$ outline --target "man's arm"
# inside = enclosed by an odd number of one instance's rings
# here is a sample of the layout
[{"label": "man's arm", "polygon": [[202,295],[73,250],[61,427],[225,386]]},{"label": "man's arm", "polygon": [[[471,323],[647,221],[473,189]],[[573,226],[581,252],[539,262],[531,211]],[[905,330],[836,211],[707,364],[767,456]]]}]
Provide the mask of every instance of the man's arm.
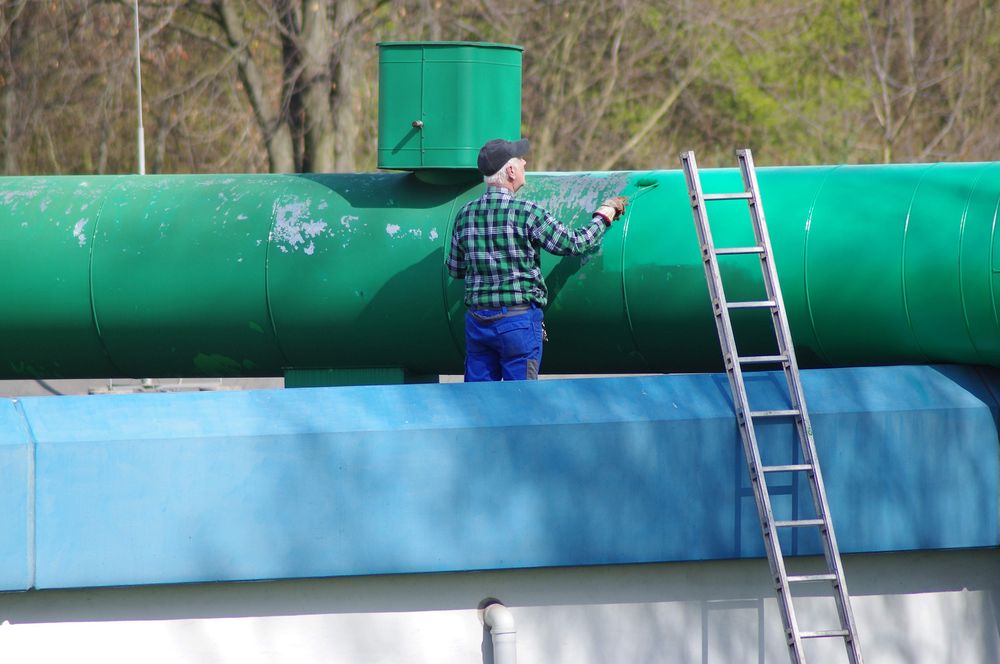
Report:
[{"label": "man's arm", "polygon": [[607,201],[596,211],[588,224],[578,229],[569,228],[557,220],[541,207],[535,206],[531,218],[534,222],[530,236],[545,250],[556,255],[578,255],[590,252],[599,246],[605,232],[614,219],[618,218],[624,210],[627,200],[622,196]]}]

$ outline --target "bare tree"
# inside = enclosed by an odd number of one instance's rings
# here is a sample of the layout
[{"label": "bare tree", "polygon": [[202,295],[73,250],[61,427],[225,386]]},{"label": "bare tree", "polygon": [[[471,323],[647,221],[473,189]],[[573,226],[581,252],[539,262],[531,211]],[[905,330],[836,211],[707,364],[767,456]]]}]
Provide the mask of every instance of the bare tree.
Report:
[{"label": "bare tree", "polygon": [[21,148],[17,137],[24,134],[24,125],[28,116],[19,112],[19,106],[26,101],[27,91],[26,80],[20,76],[14,65],[20,61],[20,53],[24,46],[31,20],[30,16],[38,7],[29,5],[28,0],[16,0],[0,6],[0,114],[2,121],[3,173],[9,175],[17,174],[19,170],[19,155]]},{"label": "bare tree", "polygon": [[[996,74],[995,51],[1000,24],[991,3],[978,0],[919,2],[912,0],[882,0],[874,3],[863,2],[861,15],[867,55],[864,71],[871,91],[872,112],[880,132],[880,160],[887,163],[896,159],[920,159],[954,153],[972,156],[969,134],[975,135],[975,141],[986,141],[986,158],[991,148],[996,156],[998,122],[995,102],[991,111],[971,100],[989,98],[996,102],[999,78]],[[970,115],[975,118],[974,126],[992,129],[985,132],[970,130]]]},{"label": "bare tree", "polygon": [[[1000,158],[1000,15],[993,0],[813,0],[761,4],[740,0],[505,0],[141,0],[143,98],[152,171],[351,171],[374,167],[376,155],[377,42],[438,39],[512,43],[524,46],[522,128],[533,141],[533,169],[673,168],[679,149],[696,148],[703,164],[730,163],[732,147],[748,145],[767,163]],[[0,1],[0,143],[3,173],[129,172],[135,169],[135,91],[131,0]]]},{"label": "bare tree", "polygon": [[[356,138],[360,131],[359,85],[365,78],[366,58],[358,58],[357,47],[359,32],[370,28],[384,2],[349,0],[274,0],[269,4],[244,0],[213,0],[208,11],[201,14],[212,19],[225,37],[226,56],[235,63],[259,128],[265,138],[271,171],[347,171],[355,169],[358,148]],[[194,13],[204,9],[202,3],[195,2],[189,7]],[[212,43],[211,34],[203,34],[203,38]]]}]

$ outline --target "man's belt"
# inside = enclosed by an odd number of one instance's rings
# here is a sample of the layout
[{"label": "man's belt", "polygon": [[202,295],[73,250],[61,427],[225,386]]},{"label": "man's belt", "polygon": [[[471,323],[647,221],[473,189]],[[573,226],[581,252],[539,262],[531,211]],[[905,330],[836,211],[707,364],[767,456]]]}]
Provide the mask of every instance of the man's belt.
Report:
[{"label": "man's belt", "polygon": [[[495,307],[469,307],[469,313],[478,320],[484,322],[489,322],[501,319],[510,315],[520,314],[531,310],[535,306],[531,304],[518,305]],[[491,315],[484,315],[479,312],[487,312],[499,312]]]}]

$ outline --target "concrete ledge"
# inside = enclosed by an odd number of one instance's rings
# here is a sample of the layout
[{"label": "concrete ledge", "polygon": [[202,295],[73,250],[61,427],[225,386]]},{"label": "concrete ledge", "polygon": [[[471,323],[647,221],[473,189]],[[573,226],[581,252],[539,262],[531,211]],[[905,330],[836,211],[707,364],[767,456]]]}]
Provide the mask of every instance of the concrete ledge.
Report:
[{"label": "concrete ledge", "polygon": [[[455,384],[176,394],[30,398],[0,407],[0,465],[5,477],[25,478],[3,487],[4,527],[0,535],[0,583],[5,590],[284,578],[696,560],[762,556],[763,551],[724,374],[474,385]],[[841,548],[853,552],[997,546],[1000,457],[996,425],[997,374],[971,368],[918,366],[806,371],[804,379]],[[779,509],[805,518],[811,511],[807,488],[790,477],[771,481]],[[790,425],[769,425],[761,441],[772,463],[794,461]],[[757,374],[751,381],[755,407],[782,407],[781,375]],[[28,430],[35,446],[35,509],[31,516]],[[818,540],[802,536],[785,550],[803,554],[818,552]]]}]

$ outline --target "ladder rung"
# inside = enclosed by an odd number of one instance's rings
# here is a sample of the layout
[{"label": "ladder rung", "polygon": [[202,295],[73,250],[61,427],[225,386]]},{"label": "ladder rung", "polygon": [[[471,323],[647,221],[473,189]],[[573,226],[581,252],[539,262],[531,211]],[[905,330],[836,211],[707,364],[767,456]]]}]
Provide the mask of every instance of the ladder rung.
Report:
[{"label": "ladder rung", "polygon": [[798,527],[821,526],[825,525],[824,519],[803,519],[801,520],[775,521],[774,523],[775,527]]},{"label": "ladder rung", "polygon": [[788,409],[786,410],[776,410],[754,411],[750,411],[750,417],[754,418],[757,417],[791,417],[800,415],[801,411],[797,409]]},{"label": "ladder rung", "polygon": [[752,198],[752,194],[748,192],[740,192],[742,193],[722,194],[704,194],[702,198],[706,201],[727,200],[748,200]]},{"label": "ladder rung", "polygon": [[780,355],[745,356],[738,358],[738,361],[743,364],[753,364],[774,363],[778,363],[787,361],[789,356],[782,354]]},{"label": "ladder rung", "polygon": [[715,252],[718,255],[756,254],[763,254],[765,250],[763,246],[754,246],[752,247],[733,247],[716,249]]},{"label": "ladder rung", "polygon": [[802,582],[837,581],[837,575],[830,573],[825,574],[801,575],[789,575],[786,580],[791,583]]},{"label": "ladder rung", "polygon": [[765,473],[786,472],[811,471],[814,467],[809,464],[792,464],[788,465],[762,466],[761,471]]},{"label": "ladder rung", "polygon": [[845,637],[849,637],[850,633],[848,630],[842,629],[838,630],[803,631],[799,633],[800,638],[806,639],[815,638]]},{"label": "ladder rung", "polygon": [[776,305],[775,301],[771,300],[765,300],[763,301],[728,302],[727,303],[727,307],[731,309],[760,308],[774,308]]}]

